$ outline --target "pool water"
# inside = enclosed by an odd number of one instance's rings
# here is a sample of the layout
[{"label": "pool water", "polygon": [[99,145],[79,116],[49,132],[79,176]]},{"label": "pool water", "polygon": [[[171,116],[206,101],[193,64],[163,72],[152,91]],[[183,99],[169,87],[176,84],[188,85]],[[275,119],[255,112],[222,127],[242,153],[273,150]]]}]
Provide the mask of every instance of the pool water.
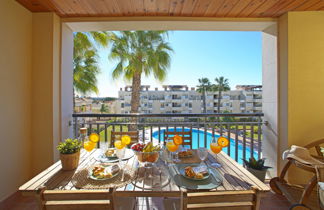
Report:
[{"label": "pool water", "polygon": [[[192,149],[196,149],[200,147],[205,147],[205,135],[203,130],[192,129]],[[238,163],[242,164],[244,162],[242,161],[243,155],[243,146],[241,142],[239,140],[238,149]],[[235,161],[235,141],[234,139],[230,139],[230,157],[234,159]],[[163,138],[165,129],[161,129],[160,132],[160,137],[159,135],[159,131],[156,131],[152,133],[153,138],[158,139],[162,142],[163,142]],[[206,132],[207,136],[207,146],[206,148],[210,149],[210,144],[213,138],[213,137],[212,133],[208,132]],[[246,159],[249,159],[251,155],[251,151],[249,147],[246,147]],[[177,132],[186,131],[186,132],[191,130],[190,129],[186,129],[182,130],[181,128],[177,128],[176,130]],[[258,158],[258,154],[255,150],[252,155],[256,158]],[[228,154],[228,147],[222,149],[226,154]],[[217,134],[213,134],[215,138],[221,137]],[[169,127],[168,131],[174,131],[174,129]],[[199,136],[199,140],[198,142],[198,138]]]}]

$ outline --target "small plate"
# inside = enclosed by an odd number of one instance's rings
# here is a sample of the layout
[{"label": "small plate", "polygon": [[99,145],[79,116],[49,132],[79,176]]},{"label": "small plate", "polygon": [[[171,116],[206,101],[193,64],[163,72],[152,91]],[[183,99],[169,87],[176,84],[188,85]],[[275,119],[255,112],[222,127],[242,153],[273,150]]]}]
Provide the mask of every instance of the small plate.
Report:
[{"label": "small plate", "polygon": [[[210,173],[209,168],[208,170],[207,168],[208,172],[207,176],[205,176],[201,179],[193,178],[195,177],[191,178],[193,177],[188,177],[185,173],[185,167],[183,167],[179,169],[179,173],[184,177],[188,179],[197,181],[204,180],[208,179],[210,175]],[[191,166],[193,167],[197,167],[197,165],[193,165],[195,166]]]},{"label": "small plate", "polygon": [[117,173],[113,174],[112,175],[111,177],[101,178],[97,178],[99,177],[94,176],[92,171],[94,168],[94,167],[98,166],[103,167],[105,168],[105,172],[109,173],[110,172],[111,174],[111,168],[116,165],[108,165],[102,164],[97,164],[99,165],[95,165],[91,167],[88,171],[89,178],[93,180],[106,180],[111,179],[113,178],[119,174],[121,170],[118,165],[117,165],[119,169]]},{"label": "small plate", "polygon": [[[94,158],[98,161],[104,163],[111,163],[118,162],[118,158],[116,157],[108,157],[101,151],[99,149],[97,154],[95,154]],[[127,160],[133,157],[134,156],[134,152],[130,149],[127,148],[125,152],[124,158],[121,160]]]}]

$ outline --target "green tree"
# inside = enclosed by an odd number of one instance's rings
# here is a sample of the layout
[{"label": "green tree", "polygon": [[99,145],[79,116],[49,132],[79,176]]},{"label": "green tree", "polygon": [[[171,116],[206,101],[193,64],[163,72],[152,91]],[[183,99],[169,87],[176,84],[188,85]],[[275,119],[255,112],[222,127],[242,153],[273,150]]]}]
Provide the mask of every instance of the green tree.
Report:
[{"label": "green tree", "polygon": [[199,85],[197,87],[197,92],[198,92],[202,94],[203,104],[204,113],[206,113],[207,108],[206,105],[206,94],[207,92],[212,90],[212,85],[209,80],[208,78],[200,78],[202,79],[198,79],[199,83]]},{"label": "green tree", "polygon": [[131,107],[131,113],[137,113],[138,111],[140,101],[141,79],[142,74],[148,76],[152,74],[158,81],[162,81],[165,79],[167,71],[170,66],[171,59],[170,54],[173,50],[166,40],[168,34],[167,31],[121,31],[123,32],[113,33],[111,38],[112,44],[110,55],[109,58],[118,62],[112,73],[114,79],[122,77],[132,82]]},{"label": "green tree", "polygon": [[103,113],[107,113],[108,112],[108,108],[104,103],[101,105],[100,112]]},{"label": "green tree", "polygon": [[217,112],[220,113],[220,107],[222,95],[223,90],[224,91],[229,91],[230,89],[229,83],[227,78],[226,80],[222,75],[221,77],[215,78],[215,80],[216,84],[215,84],[213,89],[218,92],[218,105]]},{"label": "green tree", "polygon": [[73,102],[75,105],[75,96],[76,92],[85,95],[91,93],[98,93],[97,82],[97,76],[100,71],[97,60],[98,58],[97,49],[100,47],[108,47],[109,34],[106,32],[75,32],[74,35],[74,40],[73,63],[74,67],[73,72]]}]

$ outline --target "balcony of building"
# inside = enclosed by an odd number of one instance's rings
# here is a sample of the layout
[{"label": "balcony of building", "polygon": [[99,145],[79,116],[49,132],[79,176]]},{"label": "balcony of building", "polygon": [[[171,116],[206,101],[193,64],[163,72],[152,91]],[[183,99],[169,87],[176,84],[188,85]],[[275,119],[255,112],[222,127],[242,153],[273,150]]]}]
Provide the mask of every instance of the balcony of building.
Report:
[{"label": "balcony of building", "polygon": [[[79,125],[75,118],[86,119],[93,116],[72,116],[73,110],[73,31],[110,30],[212,30],[261,31],[263,39],[263,96],[264,102],[262,108],[264,114],[261,121],[246,121],[256,127],[262,127],[257,131],[262,131],[261,145],[257,144],[259,136],[248,144],[248,149],[252,144],[253,150],[261,148],[261,155],[267,158],[267,164],[273,166],[270,176],[277,176],[285,164],[280,154],[291,145],[305,145],[313,140],[323,138],[324,132],[321,128],[324,121],[324,116],[321,112],[324,100],[323,91],[323,58],[324,16],[323,9],[323,1],[290,1],[291,3],[280,1],[223,1],[219,3],[212,2],[206,7],[198,0],[194,4],[184,1],[165,3],[165,1],[149,1],[139,5],[129,1],[94,1],[90,4],[84,1],[57,1],[3,0],[0,4],[0,11],[2,31],[0,40],[1,46],[1,114],[2,123],[0,127],[3,143],[0,151],[2,172],[0,186],[1,209],[36,209],[38,204],[33,197],[17,200],[14,194],[18,187],[59,160],[59,155],[55,147],[63,139],[74,136],[74,126]],[[241,156],[236,156],[236,150],[248,136],[243,135],[228,123],[218,124],[216,115],[211,121],[204,122],[207,116],[198,116],[197,121],[181,122],[179,128],[192,126],[198,131],[223,134],[234,140],[234,147],[229,148],[231,156],[234,152],[234,161]],[[289,206],[282,196],[270,194],[268,198],[261,200],[261,209],[284,208]],[[104,126],[123,127],[126,122],[119,122],[116,118],[111,121],[96,122],[98,116],[94,116],[95,120],[85,123],[92,132],[101,132]],[[309,176],[291,169],[286,177],[289,181],[301,183]],[[65,184],[58,179],[47,180],[45,176],[42,183],[59,189]],[[60,170],[59,163],[43,173],[48,175],[54,170],[61,179],[65,178],[66,173]],[[161,125],[160,129],[177,125],[173,115],[170,120]],[[139,124],[143,138],[154,133],[145,130],[145,126]],[[248,180],[238,182],[236,186],[244,185]],[[239,130],[245,126],[237,124]],[[199,96],[192,100],[201,100]],[[36,182],[29,185],[34,186]]]}]

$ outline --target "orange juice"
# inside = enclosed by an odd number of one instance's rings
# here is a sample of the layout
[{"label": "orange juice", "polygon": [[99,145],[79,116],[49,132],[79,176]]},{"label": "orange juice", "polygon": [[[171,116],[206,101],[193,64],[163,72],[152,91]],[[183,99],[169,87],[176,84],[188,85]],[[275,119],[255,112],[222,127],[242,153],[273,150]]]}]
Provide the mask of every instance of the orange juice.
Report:
[{"label": "orange juice", "polygon": [[216,143],[211,143],[210,145],[210,149],[216,154],[220,153],[220,152],[222,149],[223,148]]},{"label": "orange juice", "polygon": [[166,145],[167,149],[171,152],[174,152],[178,150],[178,145],[174,144],[174,142],[170,141],[171,142],[167,142]]},{"label": "orange juice", "polygon": [[95,148],[96,144],[97,143],[93,143],[92,141],[86,141],[86,143],[85,141],[83,145],[85,150],[89,152],[90,152]]}]

